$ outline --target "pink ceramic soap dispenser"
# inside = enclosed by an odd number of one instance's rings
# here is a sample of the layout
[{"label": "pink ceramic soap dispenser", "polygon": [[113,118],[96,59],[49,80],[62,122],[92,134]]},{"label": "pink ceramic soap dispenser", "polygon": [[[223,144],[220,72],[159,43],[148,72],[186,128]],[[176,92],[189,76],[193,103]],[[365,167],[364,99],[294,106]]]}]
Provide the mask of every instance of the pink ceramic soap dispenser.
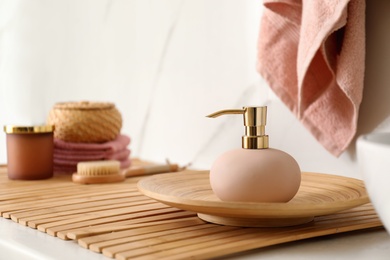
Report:
[{"label": "pink ceramic soap dispenser", "polygon": [[258,202],[287,202],[293,198],[299,189],[301,180],[301,172],[298,164],[292,156],[280,150],[269,148],[268,143],[268,135],[265,135],[265,127],[266,123],[267,107],[246,107],[239,109],[222,110],[209,115],[208,117],[216,117],[227,114],[243,114],[244,118],[245,134],[242,138],[242,149],[237,149],[229,151],[221,155],[213,164],[210,171],[210,183],[213,191],[220,200],[227,201]]}]

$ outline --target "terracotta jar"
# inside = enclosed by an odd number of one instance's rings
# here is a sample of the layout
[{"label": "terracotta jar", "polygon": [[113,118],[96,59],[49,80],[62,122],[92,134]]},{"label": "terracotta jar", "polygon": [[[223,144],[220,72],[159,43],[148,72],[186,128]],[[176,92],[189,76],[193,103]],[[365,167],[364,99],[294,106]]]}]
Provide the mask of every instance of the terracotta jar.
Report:
[{"label": "terracotta jar", "polygon": [[53,155],[54,147],[53,138],[54,126],[50,125],[46,125],[42,126],[5,126],[4,130],[7,135],[6,139],[7,145],[7,154],[8,176],[10,179],[19,180],[36,180],[49,178],[53,176]]}]

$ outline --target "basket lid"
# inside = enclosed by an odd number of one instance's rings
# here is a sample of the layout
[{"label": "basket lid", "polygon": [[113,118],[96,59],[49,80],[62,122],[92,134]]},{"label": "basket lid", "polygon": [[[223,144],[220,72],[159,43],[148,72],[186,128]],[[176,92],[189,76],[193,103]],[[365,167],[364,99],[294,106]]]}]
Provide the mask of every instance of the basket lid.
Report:
[{"label": "basket lid", "polygon": [[111,109],[115,107],[116,106],[112,103],[106,102],[95,102],[85,101],[82,101],[78,102],[63,102],[57,103],[54,105],[54,109],[73,110],[94,110]]}]

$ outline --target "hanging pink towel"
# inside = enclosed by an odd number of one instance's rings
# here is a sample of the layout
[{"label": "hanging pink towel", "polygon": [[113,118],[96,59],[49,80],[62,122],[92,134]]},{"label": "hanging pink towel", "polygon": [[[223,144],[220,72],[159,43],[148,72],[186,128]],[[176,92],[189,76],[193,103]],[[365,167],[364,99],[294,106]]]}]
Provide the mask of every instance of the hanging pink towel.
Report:
[{"label": "hanging pink towel", "polygon": [[340,155],[348,146],[356,133],[357,121],[363,90],[365,53],[365,0],[264,0],[264,12],[262,18],[258,46],[258,64],[257,69],[269,84],[272,89],[326,149],[336,156]]}]

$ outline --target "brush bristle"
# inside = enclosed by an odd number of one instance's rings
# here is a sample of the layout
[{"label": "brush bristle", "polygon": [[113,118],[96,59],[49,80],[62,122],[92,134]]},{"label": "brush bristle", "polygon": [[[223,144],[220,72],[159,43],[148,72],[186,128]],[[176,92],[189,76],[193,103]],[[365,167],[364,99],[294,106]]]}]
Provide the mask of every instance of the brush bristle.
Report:
[{"label": "brush bristle", "polygon": [[111,160],[108,160],[104,161],[97,161],[83,162],[79,162],[77,165],[77,174],[78,174],[82,176],[92,176],[90,177],[97,176],[95,177],[102,176],[115,175],[120,173],[120,163],[119,161]]}]

